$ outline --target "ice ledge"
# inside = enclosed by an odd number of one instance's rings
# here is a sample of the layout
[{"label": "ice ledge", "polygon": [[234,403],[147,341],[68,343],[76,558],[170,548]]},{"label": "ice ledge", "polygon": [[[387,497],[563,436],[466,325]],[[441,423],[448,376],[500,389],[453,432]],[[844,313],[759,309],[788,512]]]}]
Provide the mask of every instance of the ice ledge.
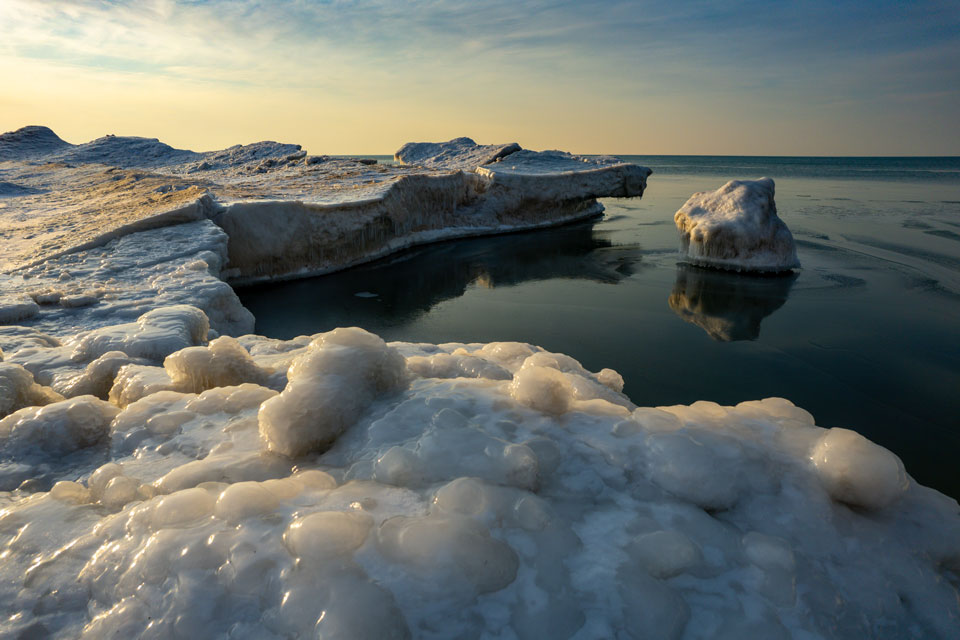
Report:
[{"label": "ice ledge", "polygon": [[417,164],[388,166],[351,159],[309,155],[298,146],[266,142],[203,153],[175,149],[154,139],[107,136],[78,146],[65,143],[48,129],[35,127],[5,134],[0,163],[6,185],[0,232],[6,251],[0,258],[0,269],[10,272],[41,264],[53,258],[98,247],[136,231],[211,218],[229,234],[229,267],[220,275],[238,281],[294,277],[337,270],[409,246],[435,240],[526,229],[566,223],[601,213],[596,197],[641,197],[651,170],[610,158],[579,157],[561,152],[532,152],[511,144],[478,145],[467,137],[441,143],[410,143],[397,152],[398,157]]}]

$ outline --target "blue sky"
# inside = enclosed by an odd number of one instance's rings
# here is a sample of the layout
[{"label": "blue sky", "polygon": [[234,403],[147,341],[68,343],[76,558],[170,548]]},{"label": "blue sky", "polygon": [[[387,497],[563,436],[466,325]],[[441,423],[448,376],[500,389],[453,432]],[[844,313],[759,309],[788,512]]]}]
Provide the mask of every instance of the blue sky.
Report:
[{"label": "blue sky", "polygon": [[182,147],[209,148],[264,138],[301,142],[317,153],[389,153],[406,140],[444,139],[464,134],[487,142],[513,140],[531,148],[558,147],[582,152],[744,154],[960,154],[960,2],[680,2],[437,0],[427,2],[264,0],[0,0],[0,73],[9,80],[0,85],[0,128],[5,130],[31,123],[45,123],[75,142],[109,132],[156,136]]}]

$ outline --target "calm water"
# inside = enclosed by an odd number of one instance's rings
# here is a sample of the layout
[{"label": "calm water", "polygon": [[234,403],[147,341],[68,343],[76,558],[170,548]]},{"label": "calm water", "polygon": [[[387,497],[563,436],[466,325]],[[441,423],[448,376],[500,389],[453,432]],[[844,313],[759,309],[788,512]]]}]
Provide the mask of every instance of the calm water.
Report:
[{"label": "calm water", "polygon": [[[960,497],[960,250],[960,159],[628,157],[655,170],[643,200],[605,200],[606,215],[597,221],[537,232],[436,244],[334,275],[239,290],[242,301],[257,317],[257,332],[282,339],[357,324],[390,340],[437,342],[519,340],[573,355],[592,371],[608,366],[624,374],[627,394],[640,405],[667,405],[705,399],[725,404],[772,396],[784,396],[812,412],[819,425],[851,427],[900,454],[915,479]],[[803,269],[793,277],[756,277],[695,269],[678,264],[673,214],[692,192],[716,188],[728,178],[765,176],[776,179],[778,210],[795,234]]]}]

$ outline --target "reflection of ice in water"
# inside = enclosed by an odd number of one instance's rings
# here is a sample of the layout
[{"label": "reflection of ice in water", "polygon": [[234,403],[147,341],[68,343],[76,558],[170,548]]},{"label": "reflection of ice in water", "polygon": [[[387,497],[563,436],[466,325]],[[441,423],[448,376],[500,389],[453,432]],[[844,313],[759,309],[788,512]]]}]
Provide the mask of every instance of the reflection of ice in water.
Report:
[{"label": "reflection of ice in water", "polygon": [[[593,221],[550,230],[496,237],[464,240],[423,247],[380,262],[362,266],[330,276],[273,284],[240,290],[241,301],[258,317],[258,330],[271,335],[294,336],[340,326],[356,325],[380,331],[410,323],[445,301],[462,297],[469,287],[488,289],[514,286],[534,281],[566,279],[612,284],[620,283],[640,268],[641,250],[637,245],[613,243],[604,233],[594,231]],[[373,305],[367,297],[375,297],[378,304]],[[288,313],[278,313],[280,309],[293,310]]]},{"label": "reflection of ice in water", "polygon": [[676,281],[672,292],[668,299],[669,306],[681,318],[700,327],[714,339],[719,341],[756,340],[759,336],[761,321],[782,306],[787,299],[797,274],[762,276],[713,271],[681,264],[677,270]]}]

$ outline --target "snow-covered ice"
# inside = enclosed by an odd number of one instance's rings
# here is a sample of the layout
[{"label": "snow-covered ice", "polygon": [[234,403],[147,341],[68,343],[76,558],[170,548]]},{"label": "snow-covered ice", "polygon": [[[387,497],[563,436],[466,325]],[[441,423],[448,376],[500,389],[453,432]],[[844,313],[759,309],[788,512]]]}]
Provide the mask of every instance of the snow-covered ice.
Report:
[{"label": "snow-covered ice", "polygon": [[701,192],[693,194],[675,215],[674,219],[680,234],[681,253],[688,262],[700,266],[740,271],[783,272],[799,267],[794,240],[785,223],[778,217],[774,198],[776,185],[770,177],[756,180],[731,180],[714,192]]},{"label": "snow-covered ice", "polygon": [[[404,165],[380,165],[361,159],[310,156],[297,145],[263,142],[203,153],[175,149],[155,139],[109,136],[76,146],[65,142],[45,127],[29,127],[5,134],[0,143],[0,180],[24,190],[18,196],[4,196],[0,210],[0,238],[7,250],[0,258],[0,269],[9,270],[30,266],[63,254],[96,247],[131,232],[210,218],[230,235],[228,280],[242,281],[299,276],[336,270],[417,244],[450,238],[553,225],[597,215],[603,210],[595,198],[641,196],[650,170],[609,158],[592,159],[551,152],[520,151],[516,144],[482,146],[466,138],[438,144],[415,144]],[[484,164],[503,152],[516,157],[522,172]]]},{"label": "snow-covered ice", "polygon": [[[456,161],[459,149],[473,155],[466,168],[391,167],[372,185],[357,186],[381,166],[308,155],[292,145],[262,143],[198,155],[145,139],[106,139],[72,146],[37,128],[0,138],[0,178],[32,189],[0,214],[15,250],[1,276],[0,368],[0,637],[439,638],[952,638],[960,624],[960,508],[955,501],[912,480],[897,455],[846,429],[817,427],[811,414],[778,397],[726,407],[705,401],[688,406],[637,407],[622,392],[625,380],[614,370],[589,371],[573,358],[524,343],[390,344],[356,326],[284,341],[251,335],[253,319],[220,276],[288,275],[387,251],[441,221],[481,220],[500,229],[551,223],[594,210],[594,197],[642,193],[648,171],[610,159],[452,143],[408,148],[407,162]],[[234,238],[278,230],[312,215],[317,225],[290,229],[305,236],[333,227],[325,252],[352,238],[344,254],[295,255],[261,270],[234,266]],[[121,203],[154,179],[201,188],[186,219],[145,217],[127,218]],[[80,194],[107,172],[84,161],[132,162],[125,145],[137,147],[145,165],[120,168],[124,192],[91,219]],[[38,160],[8,160],[17,144]],[[696,314],[717,314],[708,304],[689,304]],[[404,227],[393,227],[402,215],[423,216]],[[692,280],[677,295],[696,298]],[[351,210],[363,226],[346,230]],[[80,243],[63,252],[72,233]]]},{"label": "snow-covered ice", "polygon": [[463,137],[441,143],[406,143],[394,154],[395,160],[408,164],[435,167],[452,167],[468,170],[497,161],[521,149],[520,144],[514,143],[491,145],[479,145],[470,138]]}]

